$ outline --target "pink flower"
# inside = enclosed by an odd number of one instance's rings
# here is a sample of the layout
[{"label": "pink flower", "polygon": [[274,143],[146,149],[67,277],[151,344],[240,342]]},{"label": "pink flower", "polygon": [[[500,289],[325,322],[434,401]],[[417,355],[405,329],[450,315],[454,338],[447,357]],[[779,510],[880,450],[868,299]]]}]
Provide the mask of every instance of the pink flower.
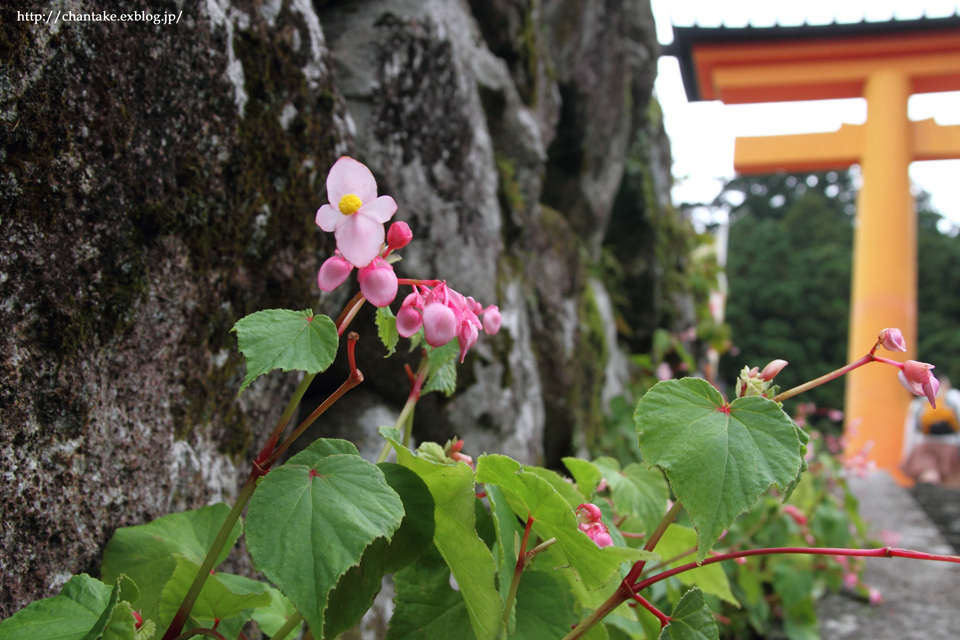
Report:
[{"label": "pink flower", "polygon": [[795,505],[784,505],[783,511],[793,519],[798,525],[803,526],[807,524],[808,520],[807,516],[799,509]]},{"label": "pink flower", "polygon": [[316,223],[325,231],[335,233],[338,248],[345,259],[359,268],[367,266],[380,252],[385,236],[383,225],[393,216],[397,209],[396,202],[389,196],[377,196],[377,185],[372,173],[364,164],[343,155],[331,168],[326,181],[327,192],[330,203],[321,206],[316,215]]},{"label": "pink flower", "polygon": [[392,223],[387,232],[387,238],[388,250],[392,251],[400,249],[406,246],[412,239],[413,235],[408,223],[401,221]]},{"label": "pink flower", "polygon": [[579,505],[577,509],[578,527],[583,532],[600,547],[611,546],[613,542],[606,525],[601,520],[601,511],[597,506],[591,503],[584,503]]},{"label": "pink flower", "polygon": [[498,306],[492,304],[482,311],[483,319],[483,330],[489,335],[495,335],[499,331],[501,324],[501,315]]},{"label": "pink flower", "polygon": [[884,348],[890,351],[895,351],[906,352],[907,348],[901,330],[894,328],[888,328],[881,331],[878,336],[878,340]]},{"label": "pink flower", "polygon": [[767,364],[760,373],[760,378],[769,382],[789,363],[785,360],[777,359]]},{"label": "pink flower", "polygon": [[437,299],[425,305],[423,312],[423,318],[424,336],[429,346],[438,347],[445,345],[456,336],[458,331],[456,313],[448,306]]},{"label": "pink flower", "polygon": [[929,364],[907,359],[898,375],[898,379],[907,390],[918,396],[926,396],[932,407],[936,409],[936,397],[940,384],[930,371],[934,366]]},{"label": "pink flower", "polygon": [[868,596],[870,604],[875,605],[881,604],[884,600],[882,594],[878,589],[874,588],[868,588]]},{"label": "pink flower", "polygon": [[658,380],[662,381],[669,380],[673,378],[673,372],[670,366],[667,362],[662,362],[656,367],[655,374]]},{"label": "pink flower", "polygon": [[327,292],[332,291],[345,281],[354,267],[351,263],[343,258],[339,251],[336,251],[334,256],[327,259],[322,265],[318,274],[318,284],[320,289]]},{"label": "pink flower", "polygon": [[392,267],[381,257],[377,256],[369,265],[359,270],[358,277],[361,292],[375,307],[384,307],[392,303],[398,292],[398,280]]},{"label": "pink flower", "polygon": [[399,335],[407,339],[417,333],[423,323],[422,311],[423,303],[423,298],[416,290],[405,298],[396,317],[396,324]]},{"label": "pink flower", "polygon": [[848,572],[843,574],[843,582],[845,587],[849,589],[855,588],[859,583],[859,578],[856,573]]}]

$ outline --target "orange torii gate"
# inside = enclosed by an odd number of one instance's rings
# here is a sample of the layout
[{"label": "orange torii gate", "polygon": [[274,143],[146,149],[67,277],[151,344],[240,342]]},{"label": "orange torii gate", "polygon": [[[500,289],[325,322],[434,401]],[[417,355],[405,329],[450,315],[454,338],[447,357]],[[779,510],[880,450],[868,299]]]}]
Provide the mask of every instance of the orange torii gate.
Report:
[{"label": "orange torii gate", "polygon": [[[689,100],[720,100],[728,104],[865,97],[868,117],[864,125],[844,125],[836,132],[736,139],[735,169],[750,174],[814,171],[844,168],[859,162],[863,181],[857,200],[849,345],[849,360],[860,358],[873,343],[879,329],[901,327],[908,343],[908,358],[916,359],[917,317],[916,217],[908,173],[910,161],[960,158],[960,126],[938,126],[933,120],[909,121],[906,106],[910,94],[960,90],[960,16],[874,23],[732,28],[673,27],[675,42],[665,53],[678,56]],[[903,482],[907,481],[897,468],[901,458],[904,418],[912,396],[902,388],[890,368],[873,365],[860,368],[847,376],[845,428],[848,452],[856,452],[872,441],[871,460]]]}]

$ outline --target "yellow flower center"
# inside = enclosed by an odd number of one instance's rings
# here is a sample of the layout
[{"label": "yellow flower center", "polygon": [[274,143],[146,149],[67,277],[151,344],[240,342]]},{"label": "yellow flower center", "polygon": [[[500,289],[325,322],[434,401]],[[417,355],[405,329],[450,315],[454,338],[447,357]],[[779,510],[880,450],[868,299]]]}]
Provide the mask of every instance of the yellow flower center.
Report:
[{"label": "yellow flower center", "polygon": [[353,194],[347,194],[340,199],[339,206],[340,212],[345,215],[351,215],[361,208],[362,202],[358,196]]}]

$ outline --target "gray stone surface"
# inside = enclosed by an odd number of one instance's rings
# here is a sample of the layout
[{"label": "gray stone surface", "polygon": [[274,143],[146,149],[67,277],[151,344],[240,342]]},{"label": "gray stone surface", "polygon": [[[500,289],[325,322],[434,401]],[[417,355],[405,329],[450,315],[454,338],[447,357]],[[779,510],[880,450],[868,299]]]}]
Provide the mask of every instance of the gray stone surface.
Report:
[{"label": "gray stone surface", "polygon": [[[842,594],[825,597],[817,605],[821,634],[825,640],[951,640],[960,636],[960,564],[919,561],[897,558],[867,560],[862,582],[881,591],[884,601],[879,605],[870,605]],[[952,555],[953,551],[907,490],[897,485],[887,473],[876,472],[865,478],[851,480],[851,489],[860,500],[860,511],[875,537],[882,530],[894,531],[901,536],[895,547],[930,553]]]},{"label": "gray stone surface", "polygon": [[[442,277],[458,290],[502,307],[503,329],[495,339],[482,339],[461,370],[459,398],[426,397],[418,408],[416,434],[421,440],[466,436],[469,454],[504,450],[526,462],[558,463],[600,420],[608,377],[623,375],[613,322],[628,328],[636,351],[655,329],[678,320],[664,283],[679,267],[657,247],[679,216],[663,204],[669,187],[669,151],[651,95],[658,46],[647,0],[395,0],[256,0],[156,1],[149,9],[183,14],[178,24],[68,22],[32,24],[17,19],[16,10],[83,12],[108,10],[84,0],[51,0],[0,5],[0,473],[0,619],[37,597],[54,594],[72,572],[97,572],[100,552],[114,529],[230,497],[297,379],[277,374],[259,380],[237,401],[244,368],[229,330],[238,318],[263,308],[313,308],[335,315],[351,291],[318,296],[315,272],[334,244],[313,225],[328,169],[341,153],[366,162],[417,234],[398,269],[406,277]],[[332,413],[314,435],[361,434],[364,451],[376,451],[375,427],[398,413],[408,390],[397,360],[384,361],[365,309],[355,326],[365,326],[357,355],[367,380],[352,406]],[[596,275],[604,252],[613,247],[641,294],[611,310],[608,281]],[[142,1],[121,0],[110,11],[143,11]],[[340,382],[344,366],[338,363],[330,376]]]}]

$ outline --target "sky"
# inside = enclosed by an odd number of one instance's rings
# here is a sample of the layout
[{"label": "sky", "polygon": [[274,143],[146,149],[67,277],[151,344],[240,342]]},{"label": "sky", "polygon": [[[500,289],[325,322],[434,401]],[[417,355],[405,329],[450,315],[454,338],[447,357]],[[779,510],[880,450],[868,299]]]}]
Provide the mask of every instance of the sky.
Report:
[{"label": "sky", "polygon": [[[663,108],[665,125],[670,138],[674,160],[673,171],[676,183],[672,193],[675,203],[710,202],[719,194],[723,179],[733,177],[734,137],[836,131],[843,123],[862,124],[866,117],[866,102],[861,99],[742,105],[725,105],[719,102],[687,102],[676,58],[664,56],[660,59],[655,91]],[[680,26],[761,26],[842,23],[948,16],[960,11],[960,2],[937,0],[651,0],[660,42],[665,45],[673,41],[671,23]],[[912,162],[910,172],[913,183],[931,194],[933,207],[960,226],[960,160]],[[960,92],[912,95],[908,104],[908,114],[913,121],[934,117],[940,125],[960,124]],[[723,219],[724,211],[713,214]]]}]

